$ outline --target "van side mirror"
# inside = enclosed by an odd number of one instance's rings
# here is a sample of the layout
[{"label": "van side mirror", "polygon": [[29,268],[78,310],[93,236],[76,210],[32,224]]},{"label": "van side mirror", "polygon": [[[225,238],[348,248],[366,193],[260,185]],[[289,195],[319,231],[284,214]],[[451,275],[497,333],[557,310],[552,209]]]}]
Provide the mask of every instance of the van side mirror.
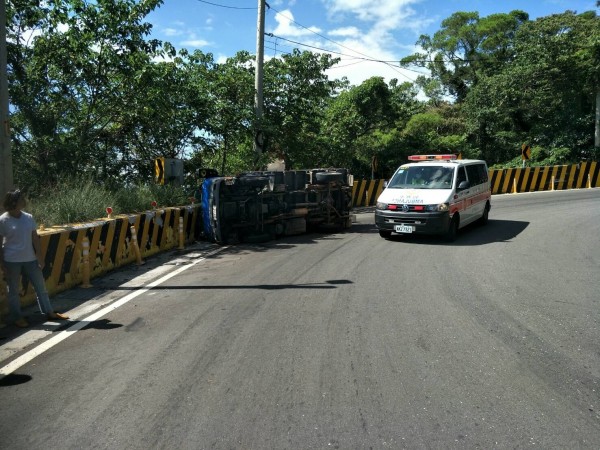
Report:
[{"label": "van side mirror", "polygon": [[470,186],[470,182],[467,180],[463,180],[465,181],[461,181],[458,187],[458,190],[464,190],[469,188]]}]

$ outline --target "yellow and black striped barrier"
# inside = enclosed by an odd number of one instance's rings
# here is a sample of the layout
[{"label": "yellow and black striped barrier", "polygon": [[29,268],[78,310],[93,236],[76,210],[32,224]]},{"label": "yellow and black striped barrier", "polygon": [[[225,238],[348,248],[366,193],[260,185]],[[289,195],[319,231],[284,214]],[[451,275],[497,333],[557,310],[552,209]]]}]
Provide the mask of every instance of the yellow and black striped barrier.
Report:
[{"label": "yellow and black striped barrier", "polygon": [[[51,227],[38,231],[41,239],[41,249],[45,257],[45,266],[43,272],[48,291],[51,296],[88,281],[92,278],[119,267],[135,262],[138,258],[131,230],[135,230],[139,251],[142,257],[147,257],[162,251],[180,246],[180,218],[183,219],[183,238],[185,242],[190,242],[199,237],[200,209],[198,205],[184,207],[163,209],[132,215],[121,215],[111,219],[103,219],[95,222],[64,227]],[[29,283],[25,281],[22,285],[21,300],[23,306],[35,303],[35,292]],[[0,279],[0,301],[3,317],[7,310],[5,282]],[[87,268],[83,264],[86,259],[90,263]]]},{"label": "yellow and black striped barrier", "polygon": [[[495,170],[489,170],[489,176],[492,194],[500,194],[541,191],[562,190],[583,188],[600,187],[600,165],[596,162],[584,162],[579,164],[569,165],[519,168]],[[352,193],[353,207],[374,206],[378,197],[383,189],[384,180],[355,180]]]},{"label": "yellow and black striped barrier", "polygon": [[490,179],[492,194],[499,194],[544,191],[574,189],[592,187],[600,187],[600,165],[596,162],[584,162],[579,164],[555,166],[534,167],[494,170],[490,170]]},{"label": "yellow and black striped barrier", "polygon": [[353,207],[370,206],[374,206],[379,196],[384,188],[384,180],[354,180],[352,195]]}]

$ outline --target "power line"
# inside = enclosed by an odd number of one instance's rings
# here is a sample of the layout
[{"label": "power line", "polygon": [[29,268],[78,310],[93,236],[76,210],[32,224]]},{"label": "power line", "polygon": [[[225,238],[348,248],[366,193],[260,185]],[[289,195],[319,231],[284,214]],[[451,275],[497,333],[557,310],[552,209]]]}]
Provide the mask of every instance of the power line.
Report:
[{"label": "power line", "polygon": [[[274,56],[277,56],[277,54],[284,55],[292,55],[291,51],[283,51],[283,48],[288,48],[293,50],[293,47],[279,44],[275,41],[268,41],[266,42],[275,46],[273,47],[266,46],[267,49],[274,51]],[[364,58],[354,57],[350,57],[346,61],[357,60],[359,61],[349,62],[346,64],[340,65],[339,63],[331,67],[331,69],[338,69],[347,67],[366,62],[371,62]]]},{"label": "power line", "polygon": [[[288,39],[270,33],[266,33],[267,36],[286,41],[294,44],[324,52],[334,54],[348,58],[357,59],[361,60],[342,66],[335,67],[340,68],[364,62],[376,62],[384,64],[391,68],[412,82],[412,80],[398,69],[402,69],[421,74],[421,72],[393,64],[397,61],[387,61],[375,59],[365,54],[346,46],[323,35],[303,25],[266,3],[267,8],[273,10],[278,14],[294,23],[300,27],[340,47],[363,56],[363,58],[317,47]],[[240,10],[257,10],[257,7],[237,7],[215,3],[204,0],[197,0],[198,2],[208,4],[217,7]],[[278,43],[276,41],[271,43],[276,47],[268,49],[274,51],[276,56],[278,51],[277,48]],[[285,54],[291,54],[286,52]],[[279,53],[284,54],[284,52]]]},{"label": "power line", "polygon": [[198,2],[207,4],[218,7],[230,9],[243,10],[256,10],[259,8],[255,7],[237,7],[220,4],[210,2],[203,0],[197,0]]},{"label": "power line", "polygon": [[[417,73],[422,75],[423,73],[413,69],[403,67],[394,63],[397,61],[388,61],[370,58],[368,57],[360,57],[326,49],[308,44],[303,43],[278,36],[271,33],[268,33],[265,35],[286,41],[291,43],[323,52],[328,53],[334,54],[356,60],[362,60],[359,62],[372,62],[381,63],[385,64],[391,68],[396,69],[402,69]],[[395,70],[405,77],[411,81],[404,73]]]},{"label": "power line", "polygon": [[[348,47],[325,36],[297,22],[292,18],[282,13],[275,8],[269,6],[269,9],[273,9],[277,13],[301,27],[314,34],[342,48],[344,48],[367,58],[367,60],[374,62],[379,62],[385,64],[406,78],[410,81],[413,81],[411,79],[399,70],[397,70],[397,66],[385,61],[375,59],[363,53]],[[319,50],[323,51],[328,52],[327,50],[321,49]],[[332,53],[336,53],[342,55],[338,52],[329,52]],[[297,43],[299,45],[303,45],[305,44]]]}]

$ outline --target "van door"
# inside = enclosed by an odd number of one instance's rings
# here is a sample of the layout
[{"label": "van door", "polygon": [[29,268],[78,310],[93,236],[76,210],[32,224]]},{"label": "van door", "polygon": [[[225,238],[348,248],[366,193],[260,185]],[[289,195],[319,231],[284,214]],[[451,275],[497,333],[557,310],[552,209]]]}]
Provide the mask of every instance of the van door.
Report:
[{"label": "van door", "polygon": [[468,180],[464,166],[460,166],[457,168],[456,187],[456,193],[454,197],[454,205],[453,210],[451,207],[451,212],[457,211],[460,215],[460,226],[466,225],[471,221],[472,213],[470,205],[471,188],[459,190],[460,183]]},{"label": "van door", "polygon": [[486,175],[485,166],[482,164],[472,164],[466,166],[467,176],[471,185],[470,190],[469,205],[468,205],[470,221],[475,221],[483,215],[484,210],[487,199],[485,195],[486,184],[485,182],[484,175]]}]

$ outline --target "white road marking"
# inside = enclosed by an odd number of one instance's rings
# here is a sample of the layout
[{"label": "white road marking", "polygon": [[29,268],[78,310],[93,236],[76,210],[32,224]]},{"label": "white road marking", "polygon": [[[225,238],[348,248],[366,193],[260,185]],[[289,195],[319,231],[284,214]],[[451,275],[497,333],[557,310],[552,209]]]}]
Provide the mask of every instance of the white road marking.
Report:
[{"label": "white road marking", "polygon": [[[0,369],[0,378],[12,373],[35,358],[58,344],[72,335],[105,315],[126,304],[135,298],[147,292],[153,288],[161,284],[187,270],[199,263],[206,260],[206,256],[190,260],[188,264],[184,265],[153,282],[131,293],[102,309],[80,320],[72,326],[40,344],[22,355]],[[222,247],[207,254],[207,257],[218,253],[229,247]]]}]

